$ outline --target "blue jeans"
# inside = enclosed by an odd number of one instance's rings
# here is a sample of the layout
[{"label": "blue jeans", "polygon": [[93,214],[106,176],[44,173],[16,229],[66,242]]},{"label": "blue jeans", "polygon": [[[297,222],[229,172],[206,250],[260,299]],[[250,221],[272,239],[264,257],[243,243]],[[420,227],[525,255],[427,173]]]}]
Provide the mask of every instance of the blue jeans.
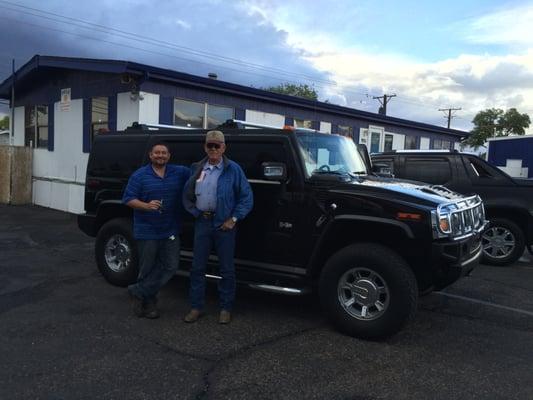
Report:
[{"label": "blue jeans", "polygon": [[218,287],[220,304],[220,308],[224,310],[231,311],[233,307],[235,296],[236,283],[234,261],[235,238],[236,228],[228,231],[223,231],[214,226],[213,219],[209,219],[199,216],[195,223],[194,246],[194,252],[192,266],[190,276],[190,299],[191,307],[195,309],[203,310],[205,303],[205,275],[207,262],[212,248],[214,247],[219,261],[219,273],[222,279],[218,283]]},{"label": "blue jeans", "polygon": [[137,240],[139,263],[139,274],[136,283],[127,287],[129,292],[145,302],[155,302],[159,291],[175,274],[179,266],[180,239],[177,235],[173,240],[169,239],[153,240]]}]

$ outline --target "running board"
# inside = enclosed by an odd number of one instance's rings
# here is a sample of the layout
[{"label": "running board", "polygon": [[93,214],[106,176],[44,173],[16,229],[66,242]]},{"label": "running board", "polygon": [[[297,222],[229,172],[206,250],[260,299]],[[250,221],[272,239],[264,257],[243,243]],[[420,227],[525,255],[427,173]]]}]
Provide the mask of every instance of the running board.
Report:
[{"label": "running board", "polygon": [[[263,284],[258,284],[246,283],[245,285],[253,289],[258,290],[287,295],[298,296],[304,295],[310,293],[310,289],[304,289],[285,287]],[[206,278],[217,280],[221,280],[222,278],[221,276],[209,274],[205,274]],[[189,277],[189,272],[182,270],[178,270],[175,274],[180,276]]]}]

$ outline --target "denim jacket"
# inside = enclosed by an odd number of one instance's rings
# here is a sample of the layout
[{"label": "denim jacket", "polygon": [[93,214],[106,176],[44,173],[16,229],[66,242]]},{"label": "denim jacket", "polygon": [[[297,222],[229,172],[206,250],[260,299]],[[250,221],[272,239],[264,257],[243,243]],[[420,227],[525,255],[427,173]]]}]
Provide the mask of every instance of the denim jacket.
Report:
[{"label": "denim jacket", "polygon": [[[222,225],[228,218],[235,217],[240,221],[250,212],[253,206],[253,193],[245,175],[240,166],[223,155],[223,170],[217,182],[217,199],[214,220],[216,226]],[[192,174],[185,186],[183,194],[183,203],[186,210],[196,218],[200,215],[201,211],[196,208],[196,197],[195,193],[196,183],[207,160],[207,157],[191,166]]]}]

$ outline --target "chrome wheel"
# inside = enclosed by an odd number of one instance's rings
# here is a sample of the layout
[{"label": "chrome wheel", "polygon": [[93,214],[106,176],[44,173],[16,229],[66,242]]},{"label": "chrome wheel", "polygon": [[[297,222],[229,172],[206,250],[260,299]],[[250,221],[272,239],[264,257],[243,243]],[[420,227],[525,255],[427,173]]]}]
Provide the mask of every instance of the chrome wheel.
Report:
[{"label": "chrome wheel", "polygon": [[131,261],[131,256],[132,256],[130,243],[123,235],[119,234],[115,234],[109,238],[105,244],[104,253],[105,260],[108,266],[112,271],[117,272],[121,272],[127,269]]},{"label": "chrome wheel", "polygon": [[512,232],[507,228],[500,226],[494,226],[485,231],[482,236],[483,251],[487,257],[498,259],[508,257],[513,251],[516,244],[516,240]]},{"label": "chrome wheel", "polygon": [[337,289],[338,295],[338,300],[345,311],[351,316],[357,319],[367,321],[376,319],[383,315],[389,306],[390,294],[389,288],[384,280],[380,275],[373,271],[365,268],[352,268],[344,273],[339,280]]}]

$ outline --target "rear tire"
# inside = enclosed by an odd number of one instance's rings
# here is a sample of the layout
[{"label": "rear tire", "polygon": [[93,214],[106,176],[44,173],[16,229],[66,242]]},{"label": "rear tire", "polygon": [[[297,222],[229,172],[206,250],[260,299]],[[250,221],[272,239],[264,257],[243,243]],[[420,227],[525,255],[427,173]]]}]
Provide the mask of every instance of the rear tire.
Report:
[{"label": "rear tire", "polygon": [[487,229],[483,232],[482,239],[483,253],[482,258],[482,262],[486,264],[498,266],[505,266],[515,262],[523,255],[525,248],[525,239],[524,234],[520,227],[513,221],[503,218],[490,219],[490,223]]},{"label": "rear tire", "polygon": [[133,235],[133,231],[132,220],[125,218],[117,218],[111,220],[104,224],[97,234],[95,246],[95,253],[97,265],[99,270],[108,282],[114,285],[124,287],[135,282],[138,275],[138,266],[137,247]]},{"label": "rear tire", "polygon": [[319,287],[320,299],[328,317],[337,329],[348,335],[364,339],[383,339],[397,333],[408,322],[413,319],[417,309],[418,293],[416,278],[407,264],[397,253],[382,245],[369,243],[349,245],[336,253],[327,261],[320,278]]}]

